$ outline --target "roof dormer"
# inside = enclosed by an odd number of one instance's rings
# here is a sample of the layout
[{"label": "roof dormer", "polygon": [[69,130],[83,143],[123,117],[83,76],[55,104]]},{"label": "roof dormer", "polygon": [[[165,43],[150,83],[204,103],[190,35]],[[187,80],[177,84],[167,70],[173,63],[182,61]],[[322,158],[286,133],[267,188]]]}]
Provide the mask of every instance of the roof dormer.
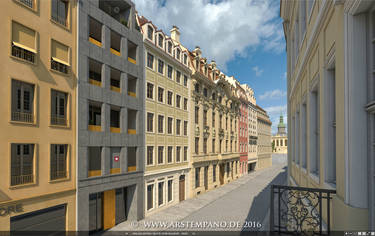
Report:
[{"label": "roof dormer", "polygon": [[173,49],[174,45],[171,39],[172,38],[169,38],[165,40],[166,42],[166,49],[167,53],[171,55],[172,57],[173,55]]},{"label": "roof dormer", "polygon": [[154,26],[150,23],[149,23],[147,24],[146,25],[147,35],[147,39],[148,39],[153,42],[155,42],[154,40],[155,30]]},{"label": "roof dormer", "polygon": [[164,36],[163,32],[160,31],[156,33],[157,42],[155,42],[158,47],[164,50],[165,40],[165,36]]}]

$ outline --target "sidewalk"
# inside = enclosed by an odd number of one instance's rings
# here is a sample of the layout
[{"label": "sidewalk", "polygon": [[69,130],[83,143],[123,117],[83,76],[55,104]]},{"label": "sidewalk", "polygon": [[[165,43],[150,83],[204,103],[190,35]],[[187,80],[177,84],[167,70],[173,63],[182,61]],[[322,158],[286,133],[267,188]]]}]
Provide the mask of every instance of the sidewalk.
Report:
[{"label": "sidewalk", "polygon": [[[124,222],[112,228],[110,231],[145,231],[160,230],[160,228],[145,228],[145,222],[176,222],[191,218],[195,218],[200,219],[199,214],[208,214],[201,208],[211,208],[208,206],[216,201],[218,202],[216,204],[226,198],[223,196],[233,193],[234,190],[241,187],[248,189],[249,184],[253,185],[258,188],[263,189],[263,186],[259,186],[258,181],[251,181],[256,179],[256,177],[263,174],[267,176],[275,174],[282,169],[285,165],[275,165],[262,170],[256,171],[241,177],[238,179],[218,188],[202,194],[196,197],[187,200],[151,215],[141,221],[135,222]],[[209,211],[209,215],[215,214],[215,212]],[[239,216],[239,221],[246,220]],[[252,201],[252,197],[248,195],[249,201]],[[194,217],[196,213],[198,217]],[[205,217],[205,220],[210,220]]]}]

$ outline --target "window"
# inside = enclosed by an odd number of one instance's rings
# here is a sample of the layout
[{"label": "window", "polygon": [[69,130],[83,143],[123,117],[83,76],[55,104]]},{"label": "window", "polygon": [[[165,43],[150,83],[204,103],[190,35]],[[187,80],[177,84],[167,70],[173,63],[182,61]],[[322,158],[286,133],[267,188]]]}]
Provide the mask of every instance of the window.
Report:
[{"label": "window", "polygon": [[215,127],[215,113],[216,112],[212,111],[212,127]]},{"label": "window", "polygon": [[154,160],[153,156],[154,148],[153,146],[147,146],[147,165],[153,165],[153,158]]},{"label": "window", "polygon": [[177,108],[181,108],[181,103],[180,105],[181,101],[181,96],[180,95],[176,95],[176,106]]},{"label": "window", "polygon": [[195,83],[195,88],[194,88],[196,93],[199,93],[200,91],[200,87],[198,83],[196,85]]},{"label": "window", "polygon": [[68,73],[69,63],[69,47],[58,42],[52,39],[51,44],[51,69],[57,71],[67,74]]},{"label": "window", "polygon": [[12,99],[11,108],[12,106],[11,119],[12,121],[16,121],[29,123],[33,123],[34,121],[34,116],[33,112],[34,108],[34,85],[27,83],[15,80],[12,80]]},{"label": "window", "polygon": [[164,99],[163,98],[164,93],[164,89],[160,87],[158,87],[158,101],[162,103],[163,103]]},{"label": "window", "polygon": [[186,66],[187,64],[187,55],[185,53],[184,56],[183,62]]},{"label": "window", "polygon": [[168,117],[167,128],[167,132],[168,134],[172,134],[173,119],[174,118]]},{"label": "window", "polygon": [[176,73],[176,82],[180,84],[181,82],[181,73],[182,72],[178,71]]},{"label": "window", "polygon": [[213,93],[212,96],[212,100],[214,100],[215,102],[216,98],[216,93]]},{"label": "window", "polygon": [[216,152],[215,147],[215,139],[212,139],[212,153],[215,153]]},{"label": "window", "polygon": [[204,138],[203,141],[203,153],[205,153],[206,155],[207,151],[207,138]]},{"label": "window", "polygon": [[173,191],[173,186],[172,188],[173,184],[173,180],[168,180],[168,195],[167,193],[168,197],[168,202],[172,201]]},{"label": "window", "polygon": [[34,9],[34,0],[16,0],[19,2],[32,9]]},{"label": "window", "polygon": [[137,97],[137,81],[138,81],[137,77],[136,77],[129,75],[128,76],[128,95],[133,97]]},{"label": "window", "polygon": [[209,89],[205,88],[203,90],[203,95],[206,97],[208,97],[208,90]]},{"label": "window", "polygon": [[189,148],[185,146],[184,149],[184,157],[183,157],[185,162],[186,160],[187,162],[187,158],[188,152],[187,154],[188,149]]},{"label": "window", "polygon": [[89,58],[89,83],[96,86],[101,87],[102,85],[102,64],[96,61]]},{"label": "window", "polygon": [[151,69],[153,69],[154,56],[152,54],[148,53],[147,54],[147,66]]},{"label": "window", "polygon": [[67,178],[67,149],[68,145],[65,144],[61,145],[56,144],[52,144],[51,146],[51,150],[50,171],[50,178],[51,180],[62,179]]},{"label": "window", "polygon": [[176,162],[181,162],[181,148],[182,147],[178,146],[176,148]]},{"label": "window", "polygon": [[102,174],[101,167],[101,158],[102,148],[100,147],[88,147],[88,155],[87,153],[88,161],[88,177],[99,176],[103,175]]},{"label": "window", "polygon": [[35,61],[35,54],[37,53],[36,48],[36,32],[33,30],[27,27],[15,22],[12,22],[12,56],[34,63]]},{"label": "window", "polygon": [[195,153],[198,154],[199,152],[199,139],[197,136],[195,139]]},{"label": "window", "polygon": [[101,126],[101,105],[93,103],[90,103],[89,106],[89,127],[90,125],[95,126]]},{"label": "window", "polygon": [[199,122],[199,108],[197,105],[195,108],[195,123],[198,124]]},{"label": "window", "polygon": [[164,120],[164,116],[160,115],[158,115],[158,131],[159,133],[163,133],[164,132],[163,129]]},{"label": "window", "polygon": [[222,115],[220,115],[219,120],[219,126],[221,130],[222,128]]},{"label": "window", "polygon": [[172,51],[172,43],[170,42],[168,42],[168,53],[170,53],[171,55]]},{"label": "window", "polygon": [[187,87],[188,79],[186,75],[184,75],[184,86]]},{"label": "window", "polygon": [[198,168],[195,168],[195,186],[196,188],[200,187],[200,167],[196,167]]},{"label": "window", "polygon": [[158,59],[158,72],[162,74],[164,73],[163,68],[164,70],[164,62],[162,60]]},{"label": "window", "polygon": [[154,185],[152,183],[151,185],[147,185],[147,210],[149,210],[153,208],[154,189]]},{"label": "window", "polygon": [[176,135],[180,135],[181,125],[181,120],[177,119],[176,120]]},{"label": "window", "polygon": [[154,118],[154,114],[152,113],[147,113],[147,132],[153,132],[153,126]]},{"label": "window", "polygon": [[216,170],[217,166],[215,163],[213,166],[213,182],[216,182]]},{"label": "window", "polygon": [[26,184],[34,182],[34,144],[11,144],[11,186],[20,185]]},{"label": "window", "polygon": [[163,45],[164,39],[162,35],[163,34],[159,34],[158,39],[158,43],[159,47],[163,48]]},{"label": "window", "polygon": [[188,125],[188,121],[184,121],[184,136],[187,136]]},{"label": "window", "polygon": [[98,21],[91,17],[89,19],[89,42],[99,47],[102,47],[102,24]]},{"label": "window", "polygon": [[187,110],[188,104],[188,99],[186,98],[184,98],[184,110]]},{"label": "window", "polygon": [[154,85],[150,83],[147,83],[147,98],[152,99],[153,99],[153,91]]},{"label": "window", "polygon": [[206,126],[207,126],[207,110],[204,110],[203,115],[203,125]]},{"label": "window", "polygon": [[167,163],[172,163],[173,158],[172,154],[173,150],[173,147],[172,146],[168,146],[167,157]]},{"label": "window", "polygon": [[172,105],[173,92],[169,91],[167,93],[167,103],[168,105]]},{"label": "window", "polygon": [[163,164],[164,162],[164,148],[163,146],[159,146],[158,149],[158,164]]},{"label": "window", "polygon": [[51,9],[51,16],[52,20],[64,26],[67,26],[67,20],[68,12],[69,6],[68,8],[69,1],[65,0],[52,0]]},{"label": "window", "polygon": [[159,206],[163,204],[164,204],[164,182],[159,182],[158,185],[158,204]]},{"label": "window", "polygon": [[172,66],[168,65],[168,67],[167,71],[168,69],[167,74],[168,78],[172,79],[173,70]]},{"label": "window", "polygon": [[152,42],[153,38],[153,28],[150,26],[148,26],[148,33],[147,31],[148,39],[150,39]]},{"label": "window", "polygon": [[67,124],[67,94],[63,92],[55,91],[57,90],[52,90],[51,93],[51,124],[53,125],[57,125],[66,126]]}]

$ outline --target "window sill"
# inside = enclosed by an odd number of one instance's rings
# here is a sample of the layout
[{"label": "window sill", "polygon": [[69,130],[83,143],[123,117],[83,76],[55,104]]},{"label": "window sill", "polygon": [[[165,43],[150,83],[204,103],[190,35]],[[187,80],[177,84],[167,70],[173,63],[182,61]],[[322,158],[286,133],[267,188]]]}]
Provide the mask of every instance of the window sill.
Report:
[{"label": "window sill", "polygon": [[[49,124],[49,127],[52,128],[66,129],[70,129],[70,125],[61,125]],[[66,122],[69,124],[69,121]]]},{"label": "window sill", "polygon": [[[15,56],[11,55],[10,56],[11,58],[17,60],[17,61],[26,63],[32,65],[37,66],[36,59],[35,60],[34,62],[31,62]],[[36,57],[37,53],[36,55],[35,53],[34,58],[36,58]]]},{"label": "window sill", "polygon": [[9,123],[16,125],[20,125],[31,126],[35,126],[37,125],[36,122],[31,123],[27,122],[17,121],[9,120]]},{"label": "window sill", "polygon": [[49,70],[52,72],[62,76],[69,77],[70,77],[71,73],[70,74],[70,70],[68,67],[68,73],[64,73],[57,70],[55,70],[51,68]]},{"label": "window sill", "polygon": [[65,30],[70,32],[70,28],[68,22],[66,26],[62,24],[60,24],[60,23],[56,21],[51,18],[50,19],[51,22],[59,27],[60,27]]},{"label": "window sill", "polygon": [[19,185],[10,186],[9,189],[13,190],[23,188],[32,187],[37,185],[36,182],[33,182],[31,183]]},{"label": "window sill", "polygon": [[[53,180],[52,180],[47,181],[51,184],[63,182],[70,181],[70,177],[66,177],[66,178],[57,179]],[[67,174],[68,176],[70,175],[68,174]]]}]

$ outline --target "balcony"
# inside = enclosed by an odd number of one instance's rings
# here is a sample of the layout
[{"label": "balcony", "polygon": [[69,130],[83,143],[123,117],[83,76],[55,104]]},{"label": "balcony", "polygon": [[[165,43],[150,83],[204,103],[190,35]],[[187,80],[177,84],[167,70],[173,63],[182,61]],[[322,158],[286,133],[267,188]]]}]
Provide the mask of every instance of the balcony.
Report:
[{"label": "balcony", "polygon": [[115,69],[111,68],[111,78],[110,82],[111,84],[110,89],[115,92],[121,93],[120,83],[121,77],[121,72]]},{"label": "balcony", "polygon": [[119,108],[111,108],[110,115],[110,132],[113,133],[121,133],[120,124],[120,112]]},{"label": "balcony", "polygon": [[100,87],[102,86],[101,75],[102,64],[98,62],[91,59],[89,59],[89,83],[96,86]]},{"label": "balcony", "polygon": [[67,171],[65,170],[61,171],[55,171],[51,172],[51,180],[63,179],[67,178]]},{"label": "balcony", "polygon": [[137,111],[132,109],[128,109],[128,134],[129,134],[133,135],[137,133],[136,131],[137,123]]},{"label": "balcony", "polygon": [[22,185],[32,183],[35,181],[33,179],[34,175],[32,174],[28,174],[30,175],[23,175],[11,176],[11,186]]},{"label": "balcony", "polygon": [[32,9],[34,9],[34,0],[16,0],[19,2]]},{"label": "balcony", "polygon": [[[323,230],[329,235],[331,226],[330,221],[331,216],[330,214],[331,194],[336,194],[335,190],[320,189],[300,187],[276,185],[271,185],[271,197],[270,220],[270,231],[281,233],[296,233],[301,234],[302,232],[307,233],[307,231],[312,234],[322,234]],[[325,218],[326,222],[322,223]],[[323,224],[325,225],[325,229],[323,228]]]},{"label": "balcony", "polygon": [[133,172],[137,170],[136,159],[137,161],[136,155],[137,157],[137,147],[128,147],[127,152],[127,167],[128,165],[127,171],[129,172]]},{"label": "balcony", "polygon": [[51,123],[52,125],[65,126],[67,125],[67,121],[66,117],[61,117],[53,115],[52,117],[51,115]]},{"label": "balcony", "polygon": [[102,47],[102,24],[94,19],[90,17],[89,20],[89,42],[99,47]]},{"label": "balcony", "polygon": [[111,31],[111,45],[110,49],[111,53],[117,56],[121,56],[120,47],[121,49],[121,36],[113,31]]},{"label": "balcony", "polygon": [[22,112],[12,111],[11,114],[11,120],[13,121],[29,123],[33,123],[34,121],[34,115],[32,113],[28,113]]},{"label": "balcony", "polygon": [[99,0],[99,8],[126,27],[130,28],[129,27],[129,20],[131,11],[131,7],[128,3],[124,1],[112,0]]},{"label": "balcony", "polygon": [[36,51],[30,48],[30,49],[25,47],[25,46],[20,45],[14,42],[13,41],[12,48],[12,56],[22,59],[29,62],[34,63],[35,61],[35,57]]},{"label": "balcony", "polygon": [[134,64],[138,64],[136,63],[137,57],[137,45],[132,42],[128,40],[128,61]]},{"label": "balcony", "polygon": [[133,76],[129,75],[128,76],[128,95],[134,97],[138,96],[137,95],[137,78]]}]

